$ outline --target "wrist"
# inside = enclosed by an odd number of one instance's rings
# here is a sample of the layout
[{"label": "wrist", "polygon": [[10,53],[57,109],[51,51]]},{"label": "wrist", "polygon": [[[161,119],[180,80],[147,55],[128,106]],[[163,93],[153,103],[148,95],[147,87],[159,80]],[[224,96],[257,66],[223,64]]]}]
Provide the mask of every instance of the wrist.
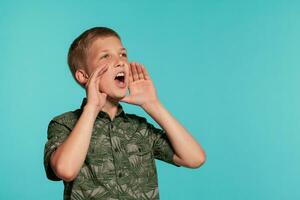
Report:
[{"label": "wrist", "polygon": [[91,114],[91,115],[96,117],[100,111],[102,109],[100,109],[96,106],[88,104],[86,104],[83,109],[84,111],[85,112],[86,112],[90,114]]},{"label": "wrist", "polygon": [[146,112],[151,112],[149,111],[156,109],[154,108],[158,108],[161,104],[158,100],[154,100],[156,101],[151,101],[146,103],[141,106]]}]

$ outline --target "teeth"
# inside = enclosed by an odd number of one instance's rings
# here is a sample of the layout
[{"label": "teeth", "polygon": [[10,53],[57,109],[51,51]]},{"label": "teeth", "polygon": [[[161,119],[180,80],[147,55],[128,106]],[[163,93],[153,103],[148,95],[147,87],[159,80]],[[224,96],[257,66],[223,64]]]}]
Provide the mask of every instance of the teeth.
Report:
[{"label": "teeth", "polygon": [[119,72],[116,76],[116,77],[123,76],[124,76],[124,72]]}]

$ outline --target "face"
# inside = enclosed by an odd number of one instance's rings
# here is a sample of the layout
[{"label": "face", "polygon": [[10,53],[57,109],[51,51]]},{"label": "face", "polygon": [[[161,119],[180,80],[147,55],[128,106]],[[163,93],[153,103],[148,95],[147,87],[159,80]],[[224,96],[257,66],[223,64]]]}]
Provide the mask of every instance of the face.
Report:
[{"label": "face", "polygon": [[97,38],[92,44],[88,50],[87,56],[87,60],[86,73],[90,76],[93,71],[98,67],[103,67],[108,66],[107,71],[102,75],[99,85],[100,91],[105,93],[114,100],[118,100],[122,98],[126,95],[128,87],[129,78],[129,66],[126,49],[123,46],[121,42],[118,38],[113,36]]}]

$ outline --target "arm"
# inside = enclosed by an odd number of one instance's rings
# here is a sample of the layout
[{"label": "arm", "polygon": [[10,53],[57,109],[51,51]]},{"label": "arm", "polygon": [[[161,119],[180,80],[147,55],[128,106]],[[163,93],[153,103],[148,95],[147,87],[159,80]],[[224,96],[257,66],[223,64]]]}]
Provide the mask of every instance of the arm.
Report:
[{"label": "arm", "polygon": [[107,94],[101,93],[99,89],[99,82],[103,73],[107,70],[107,66],[96,68],[88,80],[82,82],[86,85],[87,98],[87,102],[79,119],[70,134],[67,138],[52,154],[50,158],[50,163],[53,170],[56,175],[60,178],[66,181],[72,181],[76,177],[82,166],[86,156],[89,146],[93,128],[95,120],[99,112],[102,108],[106,101]]},{"label": "arm", "polygon": [[142,107],[165,131],[174,149],[175,153],[173,158],[174,162],[180,165],[192,168],[197,168],[201,166],[205,161],[205,152],[188,131],[173,117],[159,101],[155,101],[144,105]]},{"label": "arm", "polygon": [[68,137],[52,154],[50,160],[51,166],[55,174],[60,178],[66,181],[71,181],[75,178],[79,171],[85,159],[88,150],[93,127],[97,114],[93,108],[94,107],[85,106],[83,111],[81,115],[74,128]]},{"label": "arm", "polygon": [[145,67],[137,63],[131,63],[130,66],[130,86],[129,84],[130,95],[122,99],[124,102],[141,106],[165,131],[175,151],[173,159],[176,164],[192,168],[197,168],[205,162],[205,152],[201,147],[191,135],[163,106],[158,99],[153,83]]}]

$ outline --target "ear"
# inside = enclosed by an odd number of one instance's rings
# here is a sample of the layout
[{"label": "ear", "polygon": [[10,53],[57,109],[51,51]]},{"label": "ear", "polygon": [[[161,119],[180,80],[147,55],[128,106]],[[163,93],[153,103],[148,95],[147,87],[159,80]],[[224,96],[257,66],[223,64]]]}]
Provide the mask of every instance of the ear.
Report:
[{"label": "ear", "polygon": [[88,74],[82,69],[77,69],[75,73],[75,77],[78,82],[82,85],[85,85],[87,83],[89,75],[88,77]]}]

